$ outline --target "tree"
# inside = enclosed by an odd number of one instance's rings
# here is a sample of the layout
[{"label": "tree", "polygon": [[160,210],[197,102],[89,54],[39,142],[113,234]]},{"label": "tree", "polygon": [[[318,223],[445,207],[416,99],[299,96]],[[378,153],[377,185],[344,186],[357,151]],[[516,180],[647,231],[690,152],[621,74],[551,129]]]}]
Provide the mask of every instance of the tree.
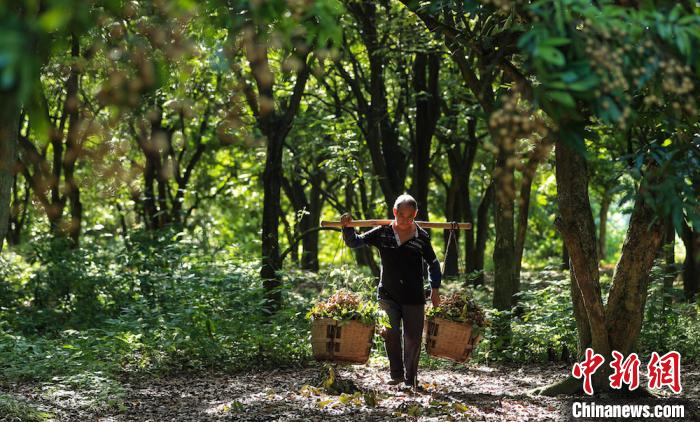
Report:
[{"label": "tree", "polygon": [[[386,46],[392,34],[392,25],[402,17],[402,11],[392,7],[388,1],[377,2],[366,0],[348,2],[346,6],[356,23],[358,35],[366,56],[361,58],[353,51],[354,34],[345,33],[342,52],[345,62],[337,62],[335,69],[345,81],[355,98],[359,125],[368,149],[372,166],[385,201],[387,217],[394,218],[391,212],[395,198],[404,191],[409,159],[402,143],[400,133],[400,123],[406,111],[407,104],[405,91],[408,90],[408,81],[399,82],[395,96],[389,97],[389,76],[387,71],[389,63],[389,52]],[[386,24],[379,25],[382,13],[389,17]],[[395,105],[390,108],[390,100],[395,100]],[[346,69],[345,65],[350,65],[352,73]],[[402,30],[398,32],[399,39],[403,35]],[[426,204],[419,204],[420,209]]]},{"label": "tree", "polygon": [[[479,103],[488,125],[492,150],[495,156],[494,181],[495,186],[494,219],[496,234],[493,258],[494,262],[494,306],[501,311],[509,310],[517,300],[518,284],[515,243],[515,178],[517,142],[523,134],[529,135],[537,129],[528,118],[517,123],[513,131],[507,123],[519,101],[513,96],[517,90],[526,101],[532,96],[532,89],[522,74],[512,62],[512,55],[517,52],[516,42],[520,34],[516,21],[496,12],[493,7],[467,6],[460,2],[421,3],[405,0],[404,4],[422,20],[428,29],[442,34],[447,47],[465,82]],[[512,85],[513,89],[507,89],[506,84]]]},{"label": "tree", "polygon": [[10,202],[13,182],[15,179],[15,166],[18,132],[19,132],[20,112],[19,98],[16,92],[17,88],[12,88],[7,90],[3,90],[2,94],[5,99],[0,106],[0,250],[2,250],[2,246],[7,233],[10,214]]},{"label": "tree", "polygon": [[[64,84],[60,75],[49,75],[51,80],[57,82],[57,87],[47,86],[39,91],[39,108],[37,112],[46,114],[40,117],[30,115],[30,119],[41,119],[50,123],[48,130],[30,131],[20,137],[20,168],[43,207],[47,216],[52,234],[56,237],[69,239],[74,247],[78,245],[81,229],[83,206],[80,199],[80,190],[75,178],[76,163],[82,154],[82,144],[86,136],[83,108],[79,94],[79,89],[81,82],[80,61],[81,57],[80,40],[73,34],[70,42],[69,71]],[[64,219],[64,211],[69,206],[69,220]],[[55,96],[51,97],[51,92],[55,92]]]},{"label": "tree", "polygon": [[687,301],[693,301],[700,290],[700,235],[697,231],[693,230],[687,222],[684,222],[683,225],[681,237],[686,249],[686,254],[682,270],[683,284],[685,294]]},{"label": "tree", "polygon": [[422,220],[428,220],[428,190],[430,178],[430,164],[432,139],[434,135],[441,109],[440,104],[439,79],[440,65],[440,57],[438,53],[429,53],[417,52],[413,64],[413,83],[415,102],[415,130],[413,135],[411,152],[413,165],[411,192],[419,204],[418,218]]},{"label": "tree", "polygon": [[15,246],[21,244],[22,233],[28,223],[29,217],[29,210],[31,189],[25,179],[18,174],[15,174],[12,190],[12,199],[10,209],[9,223],[8,232],[6,238],[9,246]]},{"label": "tree", "polygon": [[[680,181],[689,175],[687,160],[673,161],[688,144],[695,110],[693,73],[688,57],[698,39],[689,27],[698,21],[693,9],[679,4],[664,13],[648,5],[620,6],[608,1],[593,4],[582,0],[546,1],[529,4],[499,2],[465,7],[459,2],[406,3],[429,27],[444,34],[467,82],[471,81],[486,113],[493,115],[496,109],[505,110],[508,103],[484,102],[484,92],[491,85],[474,79],[463,49],[482,60],[486,59],[517,87],[519,93],[554,121],[556,130],[551,134],[556,146],[558,202],[560,214],[558,225],[571,259],[572,296],[581,350],[589,346],[606,357],[614,349],[626,354],[631,351],[640,331],[650,269],[661,239],[661,220],[670,215],[679,223],[685,214],[695,220],[697,191]],[[627,197],[636,199],[621,257],[617,265],[607,306],[603,306],[599,283],[596,236],[588,193],[587,143],[593,139],[587,129],[595,120],[618,128],[621,134],[627,129],[637,128],[624,142],[631,142],[636,146],[630,171],[639,186]],[[506,163],[514,150],[511,139],[491,135],[499,153],[495,172],[497,189],[496,206],[496,247],[503,255],[494,254],[496,281],[508,279],[512,224],[506,217],[514,210],[504,193],[513,192],[512,174]],[[461,25],[454,22],[474,22],[488,16],[500,31],[478,41],[478,24]],[[580,384],[571,379],[544,393],[572,392],[580,389]],[[494,295],[494,305],[502,309],[507,301]],[[606,372],[601,370],[595,385],[603,387]],[[673,174],[673,166],[684,176],[667,179],[665,175]],[[517,53],[523,61],[512,61],[511,53]],[[662,144],[667,137],[672,138],[668,146]],[[670,205],[664,207],[656,194]],[[530,85],[529,78],[538,81],[536,86]],[[653,94],[662,92],[663,100]],[[685,34],[678,39],[671,34]],[[667,73],[661,76],[662,64]]]},{"label": "tree", "polygon": [[[239,69],[239,77],[242,81],[245,98],[256,125],[266,144],[265,166],[262,177],[264,195],[262,217],[262,267],[260,272],[267,301],[264,310],[270,314],[281,306],[280,279],[277,272],[281,267],[278,229],[281,212],[281,196],[283,145],[299,110],[301,101],[310,73],[310,67],[314,57],[311,50],[317,42],[324,46],[334,31],[326,26],[328,20],[334,19],[337,12],[334,1],[319,1],[315,8],[302,4],[288,16],[285,12],[285,2],[276,2],[271,7],[240,4],[226,14],[232,21],[229,25],[229,39],[231,43],[239,42],[250,70],[248,77],[243,77]],[[284,23],[303,24],[297,28],[302,31],[284,38],[288,41],[278,53],[288,61],[289,72],[281,72],[285,80],[277,85],[270,59],[271,51],[268,41],[272,30],[290,28]],[[292,84],[291,95],[283,95],[283,89]],[[255,88],[248,82],[249,78],[255,82]]]},{"label": "tree", "polygon": [[[175,85],[173,94],[163,90],[153,98],[153,104],[145,114],[150,117],[150,121],[134,115],[130,131],[143,155],[144,165],[135,161],[134,165],[143,169],[143,193],[135,195],[142,211],[146,228],[152,230],[161,229],[170,225],[181,226],[185,225],[194,205],[187,206],[185,202],[186,196],[190,191],[190,183],[200,162],[206,153],[212,153],[222,145],[215,136],[216,118],[212,116],[221,105],[216,99],[221,85],[222,75],[205,71],[192,74],[185,87]],[[184,95],[179,97],[178,91],[182,91]]]},{"label": "tree", "polygon": [[[41,14],[31,6],[31,2],[22,2],[0,7],[0,27],[3,41],[0,47],[7,58],[0,66],[3,76],[3,81],[0,87],[3,99],[0,109],[0,251],[7,233],[12,184],[14,179],[19,137],[21,110],[34,95],[38,87],[39,69],[49,59],[52,36],[57,33],[59,39],[70,24],[82,28],[89,18],[85,13],[73,15],[72,9],[64,4],[59,5],[51,1],[44,5],[44,10]],[[50,11],[63,10],[62,16],[68,18],[60,22],[45,17],[50,15]]]},{"label": "tree", "polygon": [[[674,23],[661,23],[659,10],[646,10],[641,13],[606,3],[599,6],[572,0],[567,4],[568,20],[559,23],[553,18],[563,6],[554,2],[542,3],[531,10],[540,17],[518,44],[528,58],[527,63],[544,87],[538,94],[544,110],[558,122],[556,153],[558,200],[560,215],[558,225],[571,259],[572,298],[578,331],[580,351],[589,346],[607,358],[613,349],[625,354],[632,352],[641,329],[650,271],[663,235],[663,221],[669,214],[678,219],[694,196],[674,177],[670,157],[674,156],[674,147],[662,146],[663,139],[671,135],[679,147],[687,144],[686,123],[691,111],[667,106],[675,97],[690,94],[686,90],[667,84],[662,88],[666,101],[660,101],[651,94],[669,75],[661,76],[657,68],[639,70],[640,64],[658,60],[672,63],[687,52],[682,43],[672,43],[663,25],[676,25],[674,31],[685,32],[684,26],[698,19],[690,13],[687,19],[677,20],[684,12],[681,6],[674,8]],[[632,144],[635,152],[628,170],[637,180],[637,188],[627,196],[635,201],[622,253],[615,270],[607,304],[603,306],[599,282],[595,230],[588,193],[587,142],[592,138],[587,129],[593,119],[630,130],[622,141]],[[542,390],[546,394],[580,391],[580,383],[570,380]],[[594,380],[597,389],[606,389],[606,371],[601,371]],[[628,23],[626,29],[617,29],[613,38],[607,28],[618,28],[618,18]],[[665,200],[678,207],[663,207],[659,193],[664,190]],[[604,64],[610,49],[615,51],[615,62]],[[569,81],[565,91],[557,90],[562,79]],[[535,49],[553,44],[552,49],[545,54]],[[647,32],[642,28],[653,28],[654,38]],[[553,42],[552,35],[568,40]],[[644,48],[634,49],[629,46],[643,44]],[[583,22],[582,30],[575,28]]]}]

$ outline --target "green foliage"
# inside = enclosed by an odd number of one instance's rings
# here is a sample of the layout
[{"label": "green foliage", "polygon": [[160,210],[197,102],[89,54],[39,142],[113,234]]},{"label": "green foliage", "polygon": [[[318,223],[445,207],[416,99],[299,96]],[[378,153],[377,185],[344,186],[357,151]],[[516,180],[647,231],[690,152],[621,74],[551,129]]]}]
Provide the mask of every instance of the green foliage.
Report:
[{"label": "green foliage", "polygon": [[[179,243],[180,238],[166,236],[148,240],[133,236],[128,249],[109,247],[99,249],[64,252],[70,261],[45,262],[30,277],[35,282],[14,288],[17,296],[12,308],[1,308],[4,322],[0,328],[0,373],[10,379],[49,379],[55,376],[80,374],[84,371],[113,374],[123,371],[165,372],[211,368],[234,370],[255,366],[275,366],[301,363],[308,358],[308,326],[301,312],[307,305],[297,302],[293,295],[286,294],[290,306],[267,322],[260,311],[263,295],[254,264],[221,259],[215,262],[206,254],[187,254],[187,242]],[[51,291],[51,273],[69,293],[49,308],[39,302],[26,301],[36,289]],[[95,302],[101,306],[95,311],[81,307],[80,283],[92,284]],[[72,263],[71,272],[64,276],[58,273],[61,267],[64,271]],[[57,255],[38,255],[43,259],[53,260]],[[21,281],[20,273],[13,277]]]},{"label": "green foliage", "polygon": [[[562,123],[562,135],[569,139],[581,139],[574,132],[582,132],[583,126],[578,129],[566,128],[573,120],[602,123],[613,133],[596,141],[611,148],[607,160],[624,155],[628,173],[639,183],[645,183],[641,198],[654,208],[659,218],[670,219],[679,231],[685,219],[699,225],[697,185],[689,181],[697,179],[697,137],[698,59],[694,51],[700,43],[700,33],[697,29],[700,18],[696,10],[672,3],[640,3],[639,8],[626,7],[610,1],[592,3],[584,0],[547,0],[532,3],[528,8],[533,20],[519,40],[518,47],[525,57],[525,68],[539,80],[534,89],[536,102],[555,120]],[[631,189],[625,199],[637,198],[636,189]],[[585,150],[580,144],[577,148],[581,153]]]},{"label": "green foliage", "polygon": [[439,307],[430,307],[426,313],[426,317],[431,317],[442,318],[458,322],[468,322],[476,326],[477,330],[490,325],[483,309],[468,292],[454,293],[444,298]]},{"label": "green foliage", "polygon": [[[47,396],[58,398],[71,393],[84,408],[119,408],[124,394],[118,379],[125,373],[162,374],[207,370],[235,371],[305,364],[310,358],[308,316],[353,319],[387,325],[375,302],[376,281],[367,268],[357,269],[335,233],[321,232],[320,273],[287,268],[281,272],[283,308],[272,317],[260,312],[265,296],[259,274],[264,144],[247,101],[289,103],[297,68],[294,53],[310,48],[311,76],[283,147],[282,175],[300,185],[302,195],[316,193],[326,220],[348,205],[368,218],[384,215],[383,176],[375,173],[367,143],[369,131],[381,130],[375,150],[390,149],[391,136],[398,140],[390,159],[405,153],[407,176],[399,190],[415,183],[410,167],[417,129],[416,101],[428,94],[413,87],[412,58],[420,51],[440,55],[440,117],[431,156],[430,218],[442,220],[450,195],[454,159],[467,154],[473,121],[476,153],[467,187],[472,214],[460,211],[463,219],[475,214],[479,197],[492,180],[494,153],[486,113],[459,72],[473,67],[483,92],[493,89],[496,98],[512,88],[510,77],[521,74],[534,90],[533,104],[556,118],[584,117],[592,123],[574,137],[587,148],[594,211],[607,195],[613,199],[607,252],[619,253],[625,222],[620,211],[635,195],[643,175],[655,181],[642,193],[658,214],[675,222],[697,221],[700,157],[697,133],[698,17],[680,8],[643,2],[639,11],[621,8],[609,1],[545,0],[534,2],[421,2],[420,7],[439,17],[457,13],[454,25],[479,46],[461,45],[468,67],[449,62],[443,42],[424,29],[415,15],[397,3],[378,3],[376,18],[365,28],[335,0],[302,2],[190,1],[141,2],[52,0],[39,2],[18,2],[28,13],[16,14],[15,5],[0,4],[0,91],[23,108],[22,136],[35,143],[46,164],[58,163],[45,182],[47,190],[62,168],[61,141],[53,143],[51,124],[58,128],[66,101],[65,80],[73,67],[80,73],[79,124],[67,123],[59,137],[78,126],[81,158],[75,172],[84,208],[80,248],[48,236],[47,206],[30,206],[24,244],[0,256],[0,378],[45,382]],[[577,342],[567,275],[543,266],[560,262],[561,243],[553,224],[557,214],[554,166],[546,162],[537,170],[523,267],[538,270],[523,279],[519,308],[507,312],[485,311],[494,322],[510,321],[508,337],[487,328],[474,360],[526,362],[575,357]],[[699,305],[683,303],[678,289],[663,290],[659,271],[653,275],[639,346],[641,352],[679,350],[686,360],[700,360]],[[190,219],[167,230],[145,230],[145,153],[136,144],[150,139],[159,158],[151,189],[162,188],[158,198]],[[463,305],[437,308],[427,313],[462,320],[484,319],[476,304],[491,302],[491,287],[479,287]],[[31,420],[45,417],[8,396],[0,396],[0,413]],[[280,199],[286,222],[301,223],[309,210],[295,208],[288,193]],[[341,290],[350,291],[357,301],[312,304]],[[249,58],[263,54],[271,75],[254,73]],[[151,138],[159,115],[170,144]],[[376,51],[368,52],[367,28],[378,31]],[[379,103],[389,122],[362,110]],[[254,78],[274,84],[273,98],[268,98]],[[504,62],[517,71],[505,78],[495,72]],[[74,35],[80,47],[78,57],[68,53]],[[187,186],[179,184],[187,172],[192,178]],[[488,242],[485,256],[492,255],[493,242]],[[34,201],[41,187],[31,186]],[[340,399],[355,402],[359,395]]]},{"label": "green foliage", "polygon": [[[673,142],[669,139],[659,139],[650,143],[648,147],[634,156],[635,165],[633,174],[637,180],[641,180],[645,170],[650,174],[645,177],[653,180],[648,189],[642,192],[642,198],[655,209],[656,214],[670,220],[679,234],[682,230],[684,219],[695,227],[700,227],[700,190],[698,183],[691,182],[700,180],[700,137],[696,134],[687,142]],[[653,163],[647,169],[643,169],[642,162],[648,159]]]},{"label": "green foliage", "polygon": [[362,301],[359,296],[351,292],[341,290],[335,293],[326,300],[316,303],[308,312],[306,316],[311,320],[324,318],[328,318],[341,321],[357,320],[368,325],[372,325],[376,323],[379,317],[379,312],[378,305],[373,301]]},{"label": "green foliage", "polygon": [[[546,270],[530,274],[531,278],[524,282],[519,297],[522,310],[518,312],[518,317],[512,318],[511,326],[512,334],[510,338],[495,336],[494,330],[488,330],[477,351],[475,358],[479,360],[502,360],[520,362],[545,362],[552,358],[559,360],[565,347],[574,357],[577,347],[576,330],[569,290],[569,281],[559,272]],[[488,316],[493,320],[506,319],[502,314],[510,311],[498,312],[492,309]]]},{"label": "green foliage", "polygon": [[54,420],[54,415],[48,412],[39,410],[27,403],[20,401],[9,395],[4,394],[0,394],[0,414],[2,414],[4,419],[12,421],[14,420],[30,422],[38,422],[50,420]]},{"label": "green foliage", "polygon": [[671,351],[676,351],[680,352],[684,361],[698,361],[700,357],[700,322],[698,316],[700,309],[700,302],[690,303],[684,301],[683,290],[674,287],[668,288],[664,286],[665,270],[661,267],[655,266],[650,277],[650,291],[645,310],[644,324],[639,341],[640,349],[648,353],[655,351],[661,354]]}]

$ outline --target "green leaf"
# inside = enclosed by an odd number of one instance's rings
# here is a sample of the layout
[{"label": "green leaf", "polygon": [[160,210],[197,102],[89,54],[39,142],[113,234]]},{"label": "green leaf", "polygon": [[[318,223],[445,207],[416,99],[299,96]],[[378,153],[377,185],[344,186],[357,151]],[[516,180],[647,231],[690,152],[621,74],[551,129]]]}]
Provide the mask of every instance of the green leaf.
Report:
[{"label": "green leaf", "polygon": [[60,5],[52,8],[45,12],[38,20],[39,26],[45,31],[50,33],[56,31],[65,27],[72,17],[72,11],[68,6]]},{"label": "green leaf", "polygon": [[561,37],[551,37],[553,38],[548,38],[543,41],[542,41],[541,45],[556,47],[570,44],[571,40],[567,38]]},{"label": "green leaf", "polygon": [[563,66],[566,62],[564,55],[557,49],[553,47],[543,46],[539,45],[535,51],[535,56],[538,57],[547,62],[557,66]]},{"label": "green leaf", "polygon": [[34,137],[43,141],[48,139],[51,125],[48,119],[48,112],[41,91],[41,84],[38,84],[34,90],[27,105],[29,124]]},{"label": "green leaf", "polygon": [[548,91],[546,95],[552,100],[557,102],[570,108],[573,108],[575,105],[575,101],[573,97],[568,92],[562,91]]},{"label": "green leaf", "polygon": [[691,44],[687,33],[684,29],[680,28],[676,28],[676,35],[675,39],[676,45],[679,51],[682,54],[687,57],[691,55],[691,47],[690,49]]},{"label": "green leaf", "polygon": [[525,50],[528,45],[533,42],[536,36],[538,31],[534,30],[531,30],[522,35],[519,39],[517,43],[517,47],[521,50]]},{"label": "green leaf", "polygon": [[678,2],[672,10],[668,18],[669,22],[674,22],[678,20],[680,14],[683,10],[683,6],[679,3]]}]

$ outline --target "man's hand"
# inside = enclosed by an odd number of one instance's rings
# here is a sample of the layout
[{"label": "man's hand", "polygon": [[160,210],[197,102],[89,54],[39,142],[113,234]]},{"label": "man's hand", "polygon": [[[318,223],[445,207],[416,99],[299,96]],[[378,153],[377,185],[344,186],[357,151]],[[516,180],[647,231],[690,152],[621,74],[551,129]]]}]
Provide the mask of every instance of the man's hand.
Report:
[{"label": "man's hand", "polygon": [[347,227],[347,224],[351,222],[352,221],[352,217],[350,213],[344,213],[340,218],[340,222],[343,228]]},{"label": "man's hand", "polygon": [[431,291],[431,300],[434,307],[438,307],[440,304],[440,300],[439,289],[437,288],[433,288]]}]

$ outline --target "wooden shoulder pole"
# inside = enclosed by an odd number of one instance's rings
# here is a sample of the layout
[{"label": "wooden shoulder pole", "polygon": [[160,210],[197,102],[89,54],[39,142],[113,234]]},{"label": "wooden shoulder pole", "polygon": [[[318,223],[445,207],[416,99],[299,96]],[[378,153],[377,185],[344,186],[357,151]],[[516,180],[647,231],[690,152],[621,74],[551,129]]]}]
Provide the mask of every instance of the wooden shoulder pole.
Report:
[{"label": "wooden shoulder pole", "polygon": [[[348,223],[348,227],[371,227],[391,224],[393,220],[387,219],[374,219],[370,220],[353,220]],[[419,226],[423,228],[449,229],[453,228],[453,223],[449,222],[438,222],[416,221]],[[339,221],[321,221],[321,227],[332,227],[341,228],[342,226]],[[472,223],[455,223],[454,228],[460,230],[472,230]]]}]

